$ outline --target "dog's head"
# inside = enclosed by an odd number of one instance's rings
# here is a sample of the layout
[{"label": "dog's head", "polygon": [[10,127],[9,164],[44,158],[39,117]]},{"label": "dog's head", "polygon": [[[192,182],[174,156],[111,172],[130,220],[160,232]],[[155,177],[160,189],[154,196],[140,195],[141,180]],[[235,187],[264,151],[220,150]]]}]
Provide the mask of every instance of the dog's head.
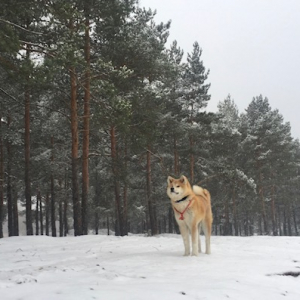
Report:
[{"label": "dog's head", "polygon": [[182,176],[178,179],[172,178],[174,177],[169,176],[167,180],[168,184],[167,191],[167,193],[170,199],[176,201],[182,198],[187,195],[187,194],[191,188],[190,184],[188,180],[185,176]]}]

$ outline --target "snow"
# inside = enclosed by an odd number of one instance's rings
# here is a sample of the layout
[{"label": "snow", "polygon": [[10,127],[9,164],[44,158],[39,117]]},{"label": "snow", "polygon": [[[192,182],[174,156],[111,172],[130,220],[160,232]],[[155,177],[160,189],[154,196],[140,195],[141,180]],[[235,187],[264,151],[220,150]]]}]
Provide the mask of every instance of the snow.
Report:
[{"label": "snow", "polygon": [[0,239],[0,300],[70,300],[101,299],[115,300],[180,299],[207,299],[211,300],[232,299],[273,299],[300,299],[300,277],[279,275],[286,272],[300,272],[300,237],[272,237],[268,236],[238,237],[212,236],[212,255],[207,255],[202,253],[197,257],[183,257],[183,245],[180,235],[167,234],[154,237],[135,235],[124,237],[97,235],[57,238],[42,236],[23,236]]}]

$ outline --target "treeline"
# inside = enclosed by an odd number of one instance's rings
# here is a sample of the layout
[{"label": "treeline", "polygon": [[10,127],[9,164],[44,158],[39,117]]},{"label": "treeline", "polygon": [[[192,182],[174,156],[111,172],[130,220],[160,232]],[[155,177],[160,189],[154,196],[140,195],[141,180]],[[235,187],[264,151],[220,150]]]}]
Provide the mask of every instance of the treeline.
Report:
[{"label": "treeline", "polygon": [[153,235],[163,232],[176,232],[176,226],[166,193],[166,176],[186,175],[192,184],[199,184],[211,190],[214,218],[214,234],[233,235],[271,234],[276,235],[298,235],[300,222],[299,177],[300,143],[291,137],[290,127],[277,110],[272,109],[267,99],[260,95],[254,98],[244,113],[240,114],[231,96],[219,103],[218,113],[206,113],[205,108],[210,99],[208,78],[209,74],[201,59],[202,50],[196,41],[184,62],[182,49],[174,42],[166,48],[170,23],[155,24],[153,11],[140,8],[136,0],[93,0],[89,1],[77,0],[32,0],[26,1],[2,0],[0,17],[0,237],[3,237],[3,222],[7,220],[9,236],[19,235],[19,215],[25,214],[27,234],[67,235],[73,229],[75,235],[87,234],[92,229],[96,234],[103,228],[114,231],[116,235],[146,232]]}]

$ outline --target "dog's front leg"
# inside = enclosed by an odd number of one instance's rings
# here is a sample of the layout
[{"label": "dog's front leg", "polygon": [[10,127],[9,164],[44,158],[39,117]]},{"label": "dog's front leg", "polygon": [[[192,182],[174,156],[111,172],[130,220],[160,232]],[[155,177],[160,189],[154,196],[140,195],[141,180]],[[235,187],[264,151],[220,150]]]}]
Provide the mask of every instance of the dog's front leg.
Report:
[{"label": "dog's front leg", "polygon": [[185,251],[184,256],[189,256],[190,254],[190,248],[189,231],[187,225],[183,222],[178,222],[179,227],[180,231],[181,234],[183,239]]},{"label": "dog's front leg", "polygon": [[193,224],[191,229],[192,245],[192,255],[194,256],[198,256],[198,247],[199,235],[198,226],[197,224]]}]

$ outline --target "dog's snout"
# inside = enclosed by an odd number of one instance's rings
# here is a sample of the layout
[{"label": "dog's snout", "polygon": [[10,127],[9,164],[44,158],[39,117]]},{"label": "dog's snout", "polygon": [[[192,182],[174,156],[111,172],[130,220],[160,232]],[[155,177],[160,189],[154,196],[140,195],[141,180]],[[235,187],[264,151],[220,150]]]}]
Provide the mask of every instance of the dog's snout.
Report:
[{"label": "dog's snout", "polygon": [[172,186],[170,190],[172,191],[170,192],[174,192],[174,188]]}]

